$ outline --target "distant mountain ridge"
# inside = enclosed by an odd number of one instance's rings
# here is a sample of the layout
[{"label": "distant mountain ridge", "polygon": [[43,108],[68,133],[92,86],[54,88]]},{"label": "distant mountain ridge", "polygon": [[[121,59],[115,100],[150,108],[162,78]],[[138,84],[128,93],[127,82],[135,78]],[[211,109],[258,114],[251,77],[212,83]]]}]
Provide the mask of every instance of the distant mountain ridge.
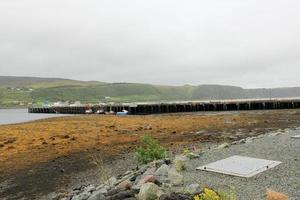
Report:
[{"label": "distant mountain ridge", "polygon": [[37,104],[42,104],[46,102],[65,101],[71,101],[69,102],[79,101],[86,103],[111,102],[124,102],[147,101],[169,101],[192,100],[207,100],[222,99],[267,98],[300,97],[300,87],[279,88],[265,89],[244,89],[240,87],[219,85],[204,85],[194,86],[190,85],[180,86],[171,86],[131,83],[107,83],[95,81],[82,81],[58,78],[21,77],[4,76],[0,76],[0,107],[7,107],[26,106],[30,103]]}]

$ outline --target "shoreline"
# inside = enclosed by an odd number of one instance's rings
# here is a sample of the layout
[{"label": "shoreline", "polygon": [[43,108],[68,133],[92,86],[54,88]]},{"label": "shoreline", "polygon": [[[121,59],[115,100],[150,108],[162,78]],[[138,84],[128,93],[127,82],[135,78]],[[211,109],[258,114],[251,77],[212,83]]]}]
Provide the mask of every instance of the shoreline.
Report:
[{"label": "shoreline", "polygon": [[[2,172],[0,182],[0,198],[4,194],[14,194],[16,190],[21,194],[25,192],[25,197],[36,195],[45,195],[51,191],[56,191],[56,187],[63,188],[72,183],[81,180],[74,178],[74,174],[83,174],[81,177],[95,177],[95,168],[90,165],[89,152],[102,152],[109,164],[115,158],[119,164],[113,164],[123,168],[130,166],[130,162],[122,164],[129,152],[133,152],[138,142],[139,137],[146,133],[152,134],[165,147],[176,154],[184,148],[205,148],[205,144],[214,144],[234,141],[245,138],[260,135],[275,130],[297,127],[300,122],[300,110],[266,112],[261,111],[248,113],[236,112],[222,114],[216,113],[176,115],[135,116],[127,117],[105,116],[73,116],[69,117],[44,119],[40,121],[13,125],[2,126],[0,132],[0,144],[11,142],[0,148],[0,168]],[[20,184],[34,187],[38,181],[39,185],[34,191],[26,191]],[[23,182],[15,178],[22,177]],[[89,176],[84,173],[90,171]],[[7,139],[15,139],[10,141]]]}]

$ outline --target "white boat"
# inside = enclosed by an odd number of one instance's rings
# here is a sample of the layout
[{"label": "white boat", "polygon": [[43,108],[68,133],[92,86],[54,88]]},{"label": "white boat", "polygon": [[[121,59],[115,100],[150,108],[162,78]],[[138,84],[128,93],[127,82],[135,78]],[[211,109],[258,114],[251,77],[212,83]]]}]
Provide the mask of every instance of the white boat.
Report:
[{"label": "white boat", "polygon": [[93,114],[93,113],[92,109],[87,109],[85,112],[85,114]]}]

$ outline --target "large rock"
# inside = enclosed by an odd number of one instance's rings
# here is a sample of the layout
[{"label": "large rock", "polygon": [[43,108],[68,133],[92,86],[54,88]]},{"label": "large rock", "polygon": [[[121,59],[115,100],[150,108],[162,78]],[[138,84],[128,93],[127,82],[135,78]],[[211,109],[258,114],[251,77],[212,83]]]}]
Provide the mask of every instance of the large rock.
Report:
[{"label": "large rock", "polygon": [[122,182],[121,182],[117,187],[121,189],[122,190],[124,190],[131,189],[132,185],[132,182],[130,180],[126,180]]},{"label": "large rock", "polygon": [[155,183],[157,179],[156,178],[154,175],[142,175],[142,176],[138,181],[132,188],[135,189],[140,189],[143,184],[148,183],[150,182]]},{"label": "large rock", "polygon": [[163,195],[158,199],[161,200],[189,200],[192,198],[188,195],[186,195],[178,193],[172,193],[169,195]]},{"label": "large rock", "polygon": [[178,173],[176,169],[175,168],[171,168],[168,172],[168,179],[169,179],[171,184],[175,186],[179,186],[183,185],[184,181],[184,179],[182,175]]},{"label": "large rock", "polygon": [[105,197],[101,191],[97,191],[93,192],[93,194],[87,199],[90,200],[104,200],[105,198]]},{"label": "large rock", "polygon": [[96,190],[95,186],[94,185],[90,185],[86,187],[85,186],[84,191],[92,193],[92,192]]},{"label": "large rock", "polygon": [[134,197],[135,193],[136,192],[132,190],[128,190],[126,191],[122,191],[118,193],[113,195],[109,198],[105,198],[107,199],[116,200],[123,200],[127,198],[131,198]]},{"label": "large rock", "polygon": [[152,183],[146,183],[144,184],[143,184],[138,195],[138,199],[141,200],[155,200],[159,198],[163,193],[162,191],[156,184]]},{"label": "large rock", "polygon": [[187,160],[187,158],[183,156],[176,156],[173,162],[174,162],[175,169],[178,171],[182,171],[185,170],[185,163]]},{"label": "large rock", "polygon": [[167,176],[168,174],[168,172],[170,168],[168,165],[164,164],[162,165],[156,170],[155,175],[158,176]]},{"label": "large rock", "polygon": [[156,171],[156,168],[154,167],[150,167],[152,168],[148,168],[144,173],[144,175],[154,175]]},{"label": "large rock", "polygon": [[159,168],[158,168],[156,172],[155,171],[155,176],[158,184],[161,185],[164,183],[168,183],[169,181],[168,176],[168,172],[170,169],[170,167],[168,165],[164,164]]},{"label": "large rock", "polygon": [[154,168],[158,168],[166,162],[163,160],[155,160],[151,162],[147,165],[154,167]]},{"label": "large rock", "polygon": [[151,175],[148,175],[144,176],[141,180],[142,183],[146,183],[150,182],[155,183],[156,179],[155,176]]},{"label": "large rock", "polygon": [[117,182],[116,176],[115,178],[114,176],[110,178],[105,182],[105,185],[107,185],[111,187],[115,185]]},{"label": "large rock", "polygon": [[91,195],[91,193],[86,191],[83,192],[78,195],[74,196],[73,196],[72,200],[87,200]]}]

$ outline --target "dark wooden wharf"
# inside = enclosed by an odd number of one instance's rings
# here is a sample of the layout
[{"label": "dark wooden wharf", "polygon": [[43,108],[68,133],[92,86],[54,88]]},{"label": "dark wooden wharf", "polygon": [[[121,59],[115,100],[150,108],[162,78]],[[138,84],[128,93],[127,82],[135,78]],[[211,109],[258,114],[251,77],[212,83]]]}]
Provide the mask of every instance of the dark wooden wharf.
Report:
[{"label": "dark wooden wharf", "polygon": [[92,109],[93,113],[95,113],[99,110],[102,110],[106,112],[112,111],[116,112],[120,112],[123,110],[127,110],[132,115],[141,115],[154,114],[169,113],[192,112],[219,111],[258,110],[285,109],[300,109],[300,98],[296,98],[292,99],[289,99],[261,99],[237,100],[203,101],[176,102],[158,103],[143,103],[121,104],[107,104],[103,105],[81,106],[72,107],[74,106],[54,107],[32,107],[28,108],[28,113],[48,113],[71,114],[85,114],[87,109]]}]

